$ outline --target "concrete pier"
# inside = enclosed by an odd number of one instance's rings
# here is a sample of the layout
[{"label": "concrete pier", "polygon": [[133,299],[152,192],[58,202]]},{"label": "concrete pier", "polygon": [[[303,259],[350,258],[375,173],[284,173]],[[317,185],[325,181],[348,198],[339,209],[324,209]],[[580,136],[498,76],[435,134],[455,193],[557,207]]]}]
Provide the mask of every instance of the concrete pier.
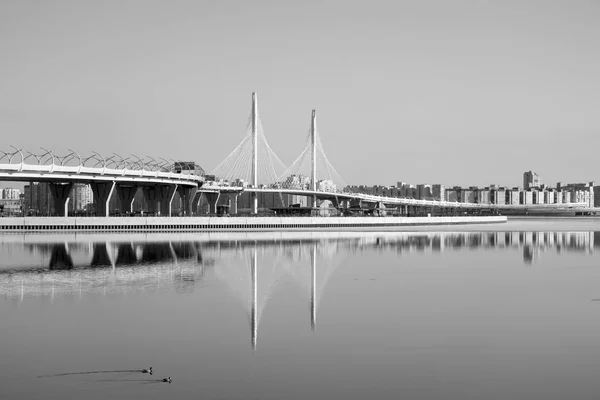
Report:
[{"label": "concrete pier", "polygon": [[117,193],[120,203],[120,213],[131,213],[133,210],[133,203],[135,195],[138,189],[138,187],[134,185],[123,185],[120,184],[116,185]]},{"label": "concrete pier", "polygon": [[94,198],[94,203],[96,215],[100,216],[104,216],[108,217],[109,213],[109,202],[113,192],[115,186],[115,182],[93,182],[91,184],[90,183]]},{"label": "concrete pier", "polygon": [[50,183],[49,187],[55,206],[55,213],[59,216],[63,217],[68,215],[68,211],[69,195],[73,186],[73,182],[69,183],[62,184],[58,183]]}]

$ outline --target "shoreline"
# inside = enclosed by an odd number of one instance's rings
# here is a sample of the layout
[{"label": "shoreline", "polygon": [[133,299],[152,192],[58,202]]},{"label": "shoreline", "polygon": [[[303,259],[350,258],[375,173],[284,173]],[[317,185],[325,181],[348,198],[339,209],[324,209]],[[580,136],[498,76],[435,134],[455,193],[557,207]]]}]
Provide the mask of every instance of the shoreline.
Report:
[{"label": "shoreline", "polygon": [[308,230],[364,230],[383,229],[390,230],[421,226],[468,225],[491,224],[503,224],[507,222],[507,216],[471,216],[467,217],[312,217],[152,217],[40,217],[0,218],[0,231],[8,232],[55,231],[108,232],[157,232],[190,231],[285,231]]}]

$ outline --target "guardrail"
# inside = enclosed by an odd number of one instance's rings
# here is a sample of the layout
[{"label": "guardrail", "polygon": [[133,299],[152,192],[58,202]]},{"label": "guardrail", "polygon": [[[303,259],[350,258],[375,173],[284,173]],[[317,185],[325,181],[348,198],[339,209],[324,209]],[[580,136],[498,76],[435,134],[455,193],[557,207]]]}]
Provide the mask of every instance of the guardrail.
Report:
[{"label": "guardrail", "polygon": [[139,178],[164,179],[199,183],[204,181],[204,177],[199,175],[178,173],[171,171],[156,171],[129,169],[118,169],[102,167],[68,166],[55,165],[51,164],[47,165],[19,164],[0,164],[0,175],[5,173],[7,178],[17,178],[21,175],[39,174],[40,176],[51,175],[87,176],[94,177],[103,176],[101,177],[128,178],[134,179]]}]

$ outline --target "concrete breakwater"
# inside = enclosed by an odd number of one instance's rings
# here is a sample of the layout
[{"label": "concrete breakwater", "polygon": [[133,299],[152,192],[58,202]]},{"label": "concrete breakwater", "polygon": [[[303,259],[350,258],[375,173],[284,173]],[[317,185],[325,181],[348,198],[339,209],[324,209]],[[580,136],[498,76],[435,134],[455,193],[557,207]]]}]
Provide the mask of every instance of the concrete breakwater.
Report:
[{"label": "concrete breakwater", "polygon": [[414,226],[456,225],[475,224],[506,223],[508,219],[504,216],[479,216],[463,217],[345,217],[335,218],[313,217],[105,217],[36,217],[14,218],[0,218],[0,231],[120,231],[234,231],[257,230],[314,230],[318,229],[333,230],[357,230],[390,229]]}]

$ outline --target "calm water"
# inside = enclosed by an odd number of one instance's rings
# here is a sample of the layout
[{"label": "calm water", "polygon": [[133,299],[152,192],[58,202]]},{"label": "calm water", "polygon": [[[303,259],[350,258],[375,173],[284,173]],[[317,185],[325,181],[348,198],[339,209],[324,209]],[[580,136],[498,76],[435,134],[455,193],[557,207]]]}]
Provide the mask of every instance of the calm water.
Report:
[{"label": "calm water", "polygon": [[[0,234],[0,398],[63,399],[67,398],[190,399],[561,399],[600,398],[600,300],[600,259],[600,222],[593,220],[528,221],[492,226],[463,228],[447,227],[440,232],[330,233],[138,234],[97,235],[83,234]],[[133,370],[154,366],[153,376]],[[169,375],[173,384],[157,381]]]}]

